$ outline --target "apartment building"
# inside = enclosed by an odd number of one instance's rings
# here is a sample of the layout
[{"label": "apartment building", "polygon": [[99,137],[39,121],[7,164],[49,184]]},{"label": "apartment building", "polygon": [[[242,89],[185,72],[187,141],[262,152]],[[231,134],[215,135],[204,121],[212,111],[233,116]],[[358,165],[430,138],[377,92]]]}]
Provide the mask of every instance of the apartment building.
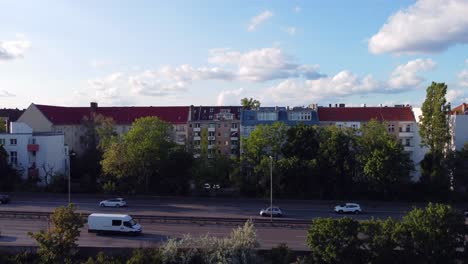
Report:
[{"label": "apartment building", "polygon": [[289,126],[293,126],[298,124],[303,123],[307,125],[319,125],[319,119],[317,113],[317,105],[311,105],[307,107],[295,107],[291,108],[287,107],[261,107],[258,109],[253,110],[249,110],[243,109],[241,113],[241,137],[248,137],[257,125],[270,125],[276,122],[280,122],[284,123]]},{"label": "apartment building", "polygon": [[23,180],[29,179],[38,180],[38,185],[43,185],[50,182],[51,178],[57,174],[68,175],[69,171],[69,155],[68,148],[64,143],[64,137],[63,133],[45,132],[41,132],[37,133],[33,132],[32,128],[23,123],[11,122],[10,133],[0,133],[0,146],[2,144],[8,155],[9,162],[14,168],[18,170]]},{"label": "apartment building", "polygon": [[[421,147],[421,139],[419,133],[419,127],[417,123],[411,106],[407,105],[396,105],[392,107],[383,106],[375,107],[346,107],[345,104],[335,104],[334,106],[330,104],[328,107],[318,107],[318,114],[321,126],[334,125],[340,127],[348,127],[358,129],[363,125],[373,119],[378,121],[387,123],[388,132],[395,135],[411,158],[416,165],[423,159],[426,149]],[[420,173],[417,165],[416,170],[413,175],[413,179],[418,180]]]},{"label": "apartment building", "polygon": [[[212,157],[215,153],[233,157],[239,157],[239,141],[241,106],[195,106],[191,105],[189,110],[188,131],[188,142],[193,148],[195,153],[195,157],[199,157],[202,145],[206,141],[207,147],[208,157]],[[203,138],[205,135],[206,139]]]},{"label": "apartment building", "polygon": [[452,109],[450,117],[450,121],[451,141],[452,150],[459,150],[463,148],[466,143],[468,143],[468,103],[464,103]]},{"label": "apartment building", "polygon": [[97,103],[92,102],[89,107],[71,107],[31,104],[17,121],[28,124],[32,128],[35,133],[40,132],[50,132],[63,133],[65,138],[65,144],[73,151],[79,155],[83,153],[85,148],[83,140],[86,132],[86,128],[83,124],[83,118],[95,115],[102,115],[113,119],[115,131],[119,134],[129,131],[133,122],[137,119],[142,117],[155,116],[173,125],[173,140],[178,144],[185,145],[187,136],[187,123],[189,115],[189,107],[185,106],[155,107],[151,106],[143,107],[99,107]]}]

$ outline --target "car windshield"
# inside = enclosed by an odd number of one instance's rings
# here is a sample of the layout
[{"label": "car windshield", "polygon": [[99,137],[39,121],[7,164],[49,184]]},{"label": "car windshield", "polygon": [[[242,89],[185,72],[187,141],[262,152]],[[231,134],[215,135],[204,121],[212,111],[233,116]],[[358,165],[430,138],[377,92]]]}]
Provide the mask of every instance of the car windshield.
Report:
[{"label": "car windshield", "polygon": [[130,225],[133,226],[137,224],[136,221],[135,222],[132,218],[129,222]]}]

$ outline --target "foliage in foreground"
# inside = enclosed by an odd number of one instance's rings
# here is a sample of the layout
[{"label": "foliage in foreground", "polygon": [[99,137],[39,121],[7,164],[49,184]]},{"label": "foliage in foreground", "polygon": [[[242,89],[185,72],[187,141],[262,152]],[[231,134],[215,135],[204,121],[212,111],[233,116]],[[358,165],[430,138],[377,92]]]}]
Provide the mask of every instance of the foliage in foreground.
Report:
[{"label": "foliage in foreground", "polygon": [[35,239],[39,247],[37,254],[39,255],[41,263],[71,263],[78,250],[77,241],[80,235],[80,228],[83,227],[83,222],[80,214],[75,213],[75,208],[73,204],[71,204],[66,207],[60,207],[55,210],[50,219],[52,225],[49,231],[42,230],[37,233],[33,233],[29,232],[28,235]]}]

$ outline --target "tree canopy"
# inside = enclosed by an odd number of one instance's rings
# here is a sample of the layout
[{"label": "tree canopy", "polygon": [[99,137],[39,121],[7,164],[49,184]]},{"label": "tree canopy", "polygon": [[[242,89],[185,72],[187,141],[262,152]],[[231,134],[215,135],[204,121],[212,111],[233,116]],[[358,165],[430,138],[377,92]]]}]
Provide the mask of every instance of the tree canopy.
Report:
[{"label": "tree canopy", "polygon": [[251,98],[245,98],[241,99],[241,104],[243,109],[251,110],[252,109],[258,109],[260,106],[261,105],[259,101],[255,99]]}]

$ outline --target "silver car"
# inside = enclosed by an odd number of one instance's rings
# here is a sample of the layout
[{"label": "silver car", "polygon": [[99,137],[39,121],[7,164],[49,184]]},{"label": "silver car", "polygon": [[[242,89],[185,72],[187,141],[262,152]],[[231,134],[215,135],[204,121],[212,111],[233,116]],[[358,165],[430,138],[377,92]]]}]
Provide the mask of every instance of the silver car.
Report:
[{"label": "silver car", "polygon": [[283,212],[282,211],[279,207],[273,206],[274,207],[269,207],[260,211],[260,216],[270,216],[279,217],[283,216]]},{"label": "silver car", "polygon": [[122,198],[113,198],[115,199],[111,199],[102,201],[99,203],[100,207],[123,207],[127,205],[125,200]]},{"label": "silver car", "polygon": [[362,210],[359,204],[353,203],[347,203],[343,205],[339,205],[335,206],[334,211],[337,213],[352,213],[357,214],[362,213]]}]

